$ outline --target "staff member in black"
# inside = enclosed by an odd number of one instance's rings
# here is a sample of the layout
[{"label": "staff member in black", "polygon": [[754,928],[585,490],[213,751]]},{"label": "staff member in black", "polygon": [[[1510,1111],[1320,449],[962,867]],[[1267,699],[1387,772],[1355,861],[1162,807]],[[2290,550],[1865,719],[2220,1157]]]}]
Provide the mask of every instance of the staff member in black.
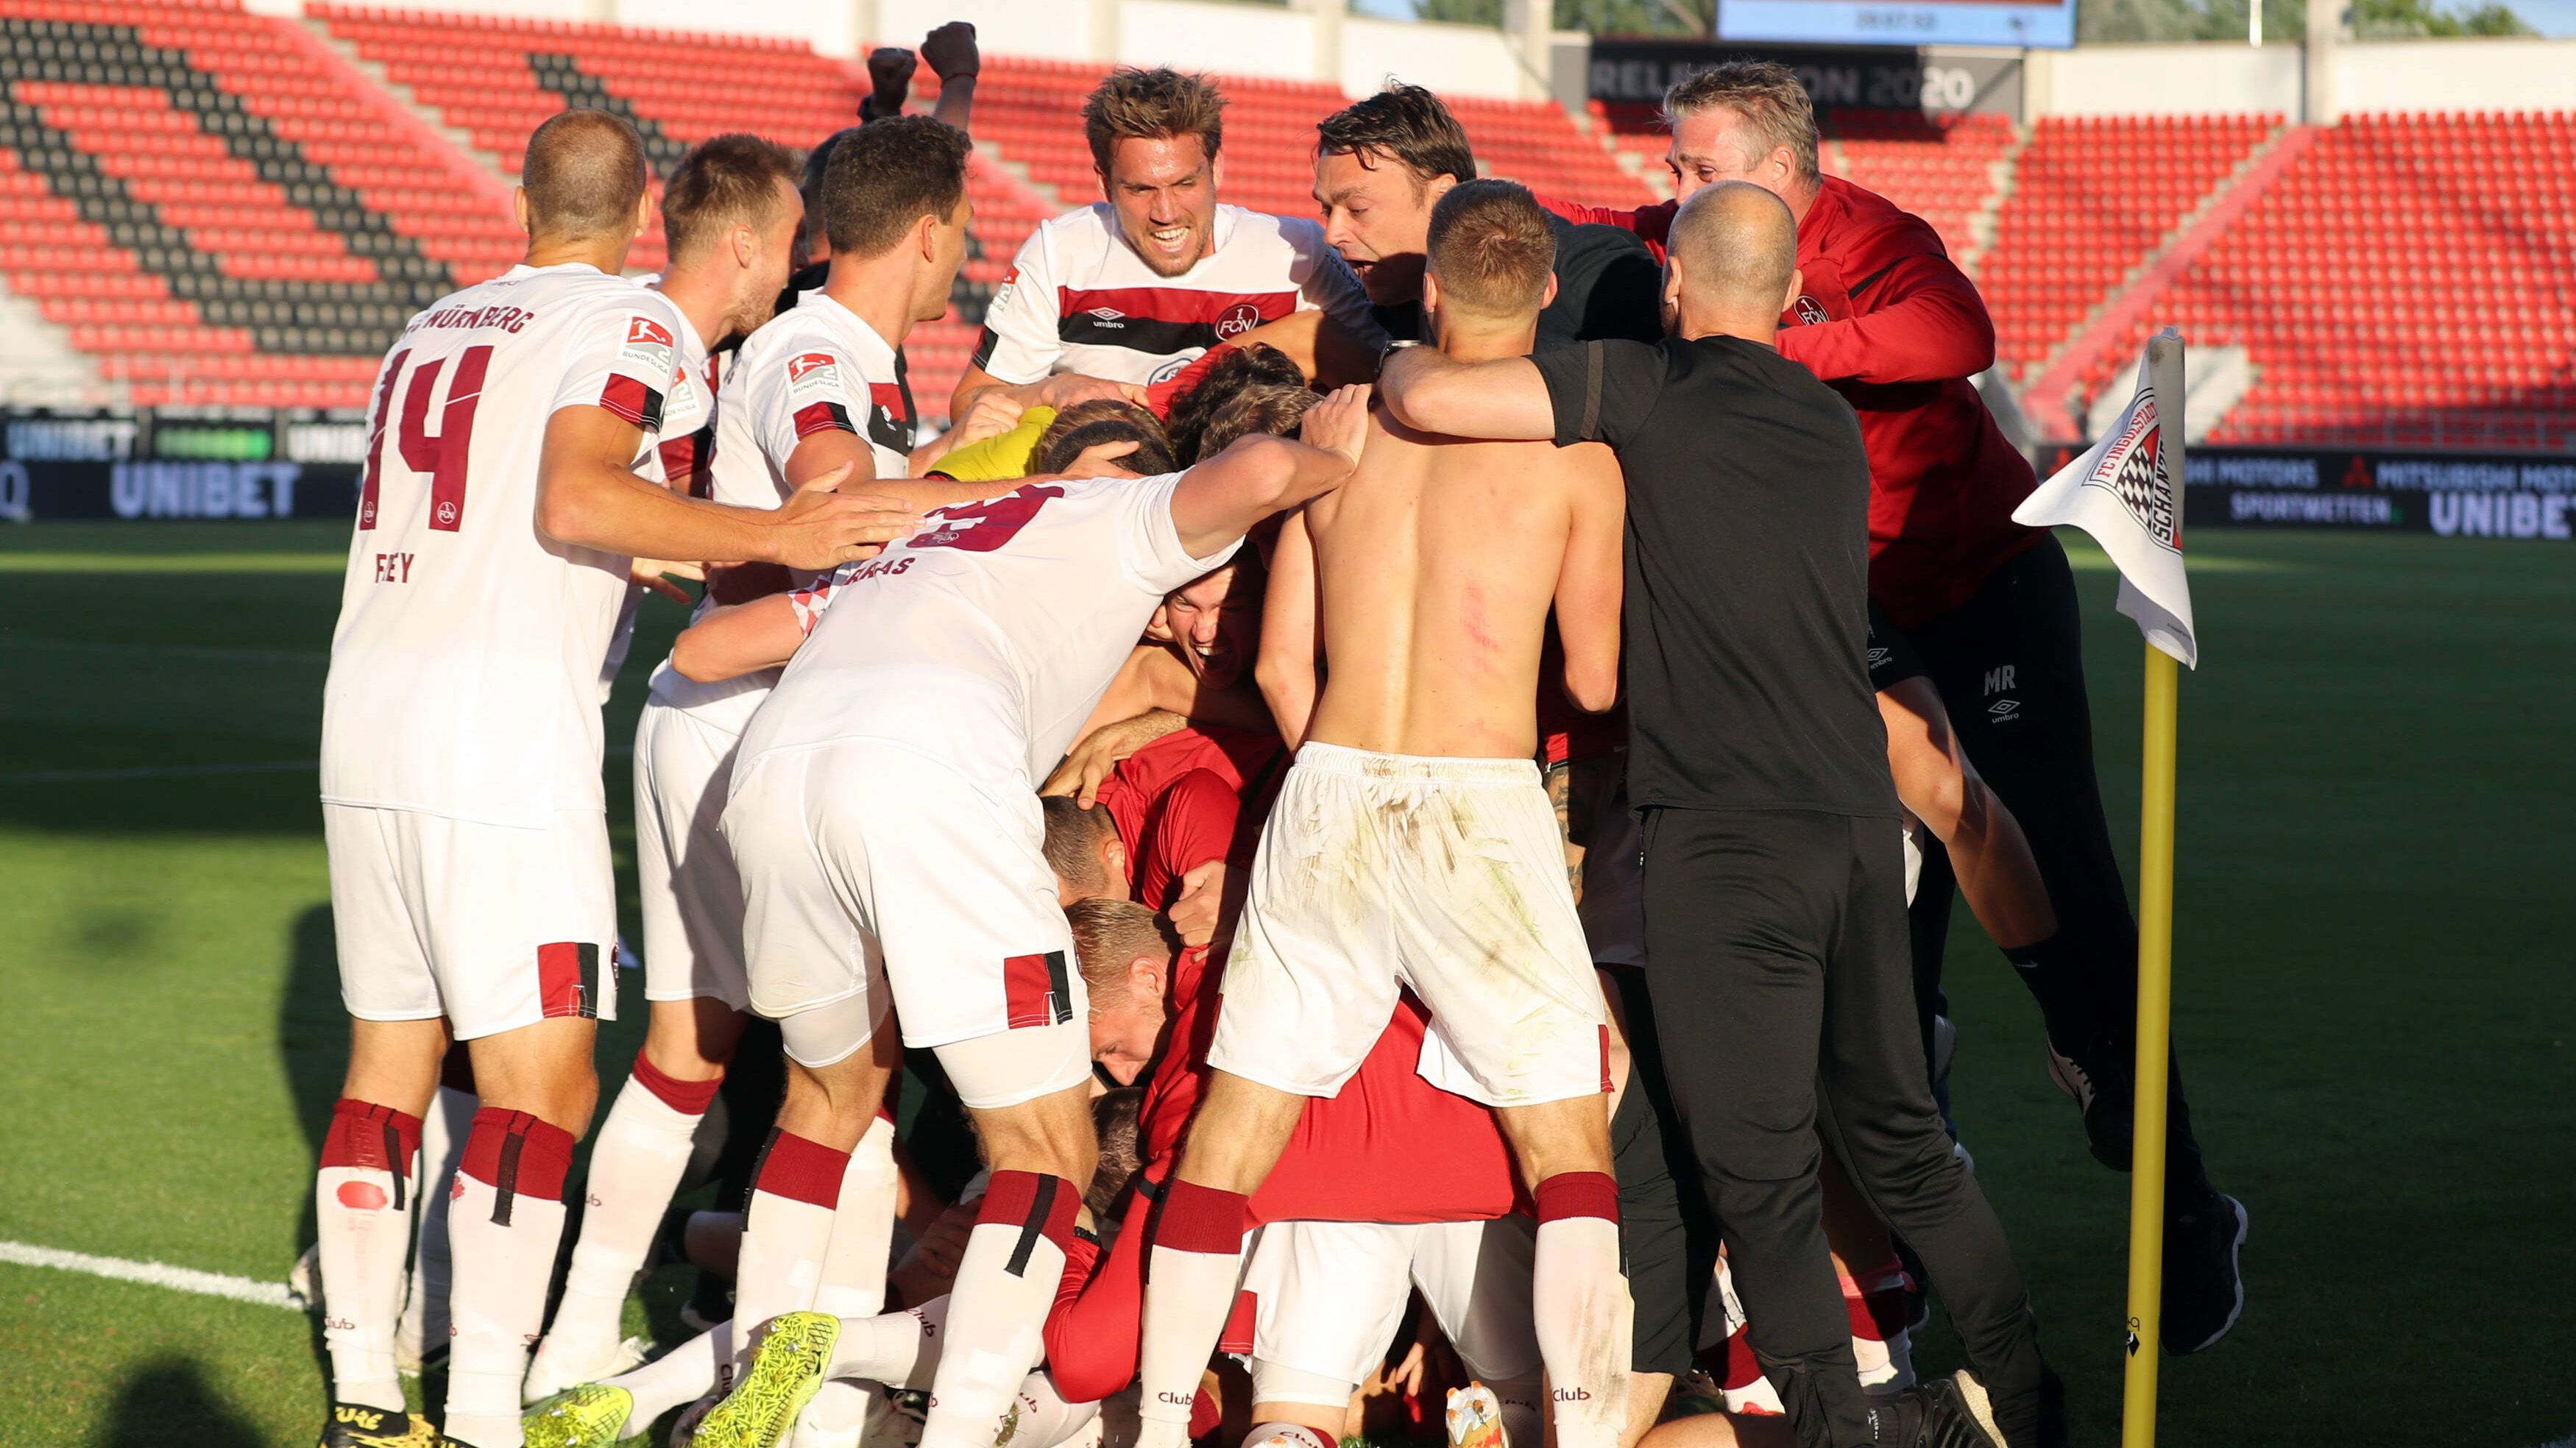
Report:
[{"label": "staff member in black", "polygon": [[[1866,666],[1868,460],[1851,407],[1772,345],[1780,312],[1797,291],[1794,221],[1779,199],[1752,184],[1725,183],[1695,193],[1672,226],[1663,342],[1593,341],[1527,358],[1460,365],[1421,348],[1391,358],[1379,394],[1397,420],[1427,431],[1472,437],[1607,441],[1619,452],[1629,488],[1626,618],[1632,800],[1644,816],[1647,971],[1667,1073],[1722,1223],[1755,1350],[1807,1448],[1993,1435],[2017,1447],[2063,1442],[2062,1404],[2038,1350],[2035,1320],[1999,1220],[1950,1147],[1926,1083],[1914,1013],[1897,803]],[[1878,1213],[1920,1255],[1961,1336],[1971,1369],[1905,1406],[1943,1419],[1930,1426],[1872,1405],[1861,1391],[1819,1210],[1820,1134]]]}]

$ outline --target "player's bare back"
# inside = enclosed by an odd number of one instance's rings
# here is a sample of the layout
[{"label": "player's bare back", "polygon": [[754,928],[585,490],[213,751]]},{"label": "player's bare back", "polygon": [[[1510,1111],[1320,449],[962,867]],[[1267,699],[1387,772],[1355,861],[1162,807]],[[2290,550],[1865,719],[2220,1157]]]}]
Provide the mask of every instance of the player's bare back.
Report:
[{"label": "player's bare back", "polygon": [[1360,467],[1343,488],[1308,505],[1302,521],[1313,550],[1318,625],[1328,671],[1306,738],[1360,749],[1417,756],[1527,758],[1537,744],[1533,707],[1545,624],[1561,590],[1568,595],[1568,625],[1597,647],[1604,636],[1615,660],[1623,485],[1614,457],[1604,446],[1454,440],[1416,432],[1376,411]]}]

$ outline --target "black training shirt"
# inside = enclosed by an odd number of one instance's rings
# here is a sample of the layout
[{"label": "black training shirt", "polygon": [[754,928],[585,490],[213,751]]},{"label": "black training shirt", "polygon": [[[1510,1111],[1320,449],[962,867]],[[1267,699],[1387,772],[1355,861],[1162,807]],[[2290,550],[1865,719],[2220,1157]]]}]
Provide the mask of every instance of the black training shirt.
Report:
[{"label": "black training shirt", "polygon": [[[1661,269],[1645,243],[1625,227],[1572,223],[1552,213],[1547,217],[1555,240],[1557,295],[1540,314],[1536,343],[1542,349],[1602,338],[1625,338],[1650,342],[1661,335]],[[1407,303],[1371,308],[1376,319],[1392,340],[1428,342],[1419,299]]]},{"label": "black training shirt", "polygon": [[1629,788],[1635,805],[1707,809],[1798,809],[1859,816],[1894,816],[1898,809],[1866,663],[1869,464],[1853,409],[1803,366],[1742,338],[1665,339],[1653,344],[1600,340],[1533,356],[1552,396],[1558,445],[1600,440],[1616,449],[1627,483],[1624,658],[1632,738]]}]

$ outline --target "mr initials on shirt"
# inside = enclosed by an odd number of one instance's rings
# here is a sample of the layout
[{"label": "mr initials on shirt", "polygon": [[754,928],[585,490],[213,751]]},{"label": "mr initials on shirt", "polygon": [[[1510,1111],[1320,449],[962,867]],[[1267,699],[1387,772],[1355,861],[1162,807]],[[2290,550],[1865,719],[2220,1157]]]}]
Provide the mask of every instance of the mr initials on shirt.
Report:
[{"label": "mr initials on shirt", "polygon": [[408,552],[380,553],[375,555],[375,582],[407,583],[416,554]]}]

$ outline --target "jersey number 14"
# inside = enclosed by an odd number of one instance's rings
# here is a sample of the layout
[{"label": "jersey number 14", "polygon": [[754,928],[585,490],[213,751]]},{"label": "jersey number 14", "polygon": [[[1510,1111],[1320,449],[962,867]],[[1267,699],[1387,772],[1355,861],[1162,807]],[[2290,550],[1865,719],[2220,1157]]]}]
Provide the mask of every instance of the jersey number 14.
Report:
[{"label": "jersey number 14", "polygon": [[[376,527],[381,504],[382,457],[387,430],[392,428],[403,464],[413,476],[429,478],[429,525],[433,531],[459,531],[464,518],[471,433],[493,347],[487,344],[468,348],[456,356],[436,434],[427,431],[429,407],[449,358],[432,359],[410,368],[409,349],[396,353],[388,363],[375,398],[375,420],[361,486],[357,526],[362,532]],[[393,416],[396,391],[400,396],[398,424]]]}]

